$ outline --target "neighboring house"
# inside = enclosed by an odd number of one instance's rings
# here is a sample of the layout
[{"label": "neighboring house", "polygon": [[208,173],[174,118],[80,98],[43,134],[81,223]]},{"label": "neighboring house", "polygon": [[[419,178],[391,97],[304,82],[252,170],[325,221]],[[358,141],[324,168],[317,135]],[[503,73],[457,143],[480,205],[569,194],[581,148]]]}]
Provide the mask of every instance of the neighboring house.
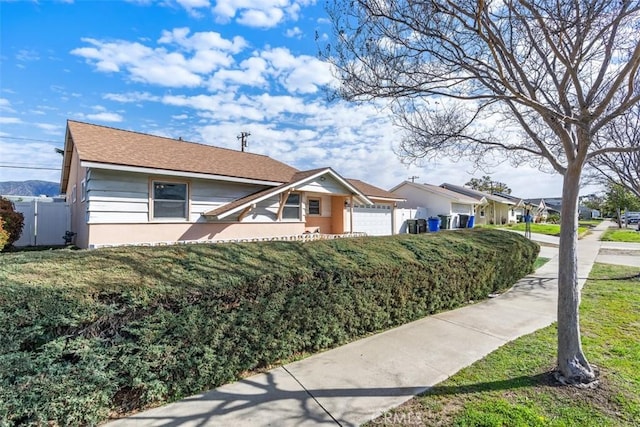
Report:
[{"label": "neighboring house", "polygon": [[538,214],[536,218],[536,222],[546,222],[548,215],[560,215],[561,209],[561,204],[555,203],[559,199],[555,198],[550,199],[542,198],[536,198],[534,199],[527,199],[528,203],[538,207]]},{"label": "neighboring house", "polygon": [[546,222],[547,218],[549,214],[549,210],[544,199],[528,199],[525,201],[527,205],[532,207],[533,221],[537,223]]},{"label": "neighboring house", "polygon": [[194,241],[250,239],[301,235],[307,233],[340,234],[362,232],[373,235],[392,234],[395,205],[403,199],[384,190],[356,180],[347,180],[330,168],[302,171],[266,156],[68,120],[65,142],[61,189],[71,207],[71,229],[76,235],[75,245],[85,248],[109,245]]},{"label": "neighboring house", "polygon": [[407,200],[400,205],[404,208],[420,210],[423,214],[425,219],[434,216],[442,215],[451,217],[450,228],[462,228],[466,227],[468,217],[474,215],[476,205],[484,203],[484,198],[478,199],[472,198],[437,186],[426,184],[422,184],[405,181],[389,190]]},{"label": "neighboring house", "polygon": [[504,224],[517,222],[517,210],[520,211],[524,206],[524,200],[515,201],[496,195],[487,193],[461,186],[445,183],[439,186],[453,192],[467,196],[475,200],[477,204],[475,210],[475,224]]},{"label": "neighboring house", "polygon": [[542,222],[546,220],[547,215],[544,200],[536,201],[532,201],[520,198],[507,193],[494,192],[493,194],[510,200],[516,203],[514,210],[516,217],[516,222],[524,222],[524,217],[528,212],[534,222]]}]

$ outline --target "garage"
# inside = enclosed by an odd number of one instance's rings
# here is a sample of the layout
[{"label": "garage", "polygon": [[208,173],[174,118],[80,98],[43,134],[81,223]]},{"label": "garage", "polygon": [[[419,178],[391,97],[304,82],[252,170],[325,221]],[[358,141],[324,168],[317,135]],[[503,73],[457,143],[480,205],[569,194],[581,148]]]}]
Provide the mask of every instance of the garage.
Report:
[{"label": "garage", "polygon": [[371,206],[361,205],[355,205],[353,209],[353,232],[363,232],[370,236],[391,235],[392,233],[392,223],[393,211],[391,205],[377,204]]}]

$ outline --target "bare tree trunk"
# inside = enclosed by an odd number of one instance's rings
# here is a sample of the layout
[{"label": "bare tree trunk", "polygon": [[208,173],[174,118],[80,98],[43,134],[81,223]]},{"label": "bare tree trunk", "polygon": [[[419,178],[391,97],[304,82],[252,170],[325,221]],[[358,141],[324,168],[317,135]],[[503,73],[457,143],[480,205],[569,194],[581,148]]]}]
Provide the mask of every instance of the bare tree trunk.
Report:
[{"label": "bare tree trunk", "polygon": [[617,218],[616,218],[618,226],[621,230],[622,226],[621,213],[621,209],[618,207],[616,210],[616,212]]},{"label": "bare tree trunk", "polygon": [[577,263],[577,240],[578,212],[577,208],[579,191],[580,170],[569,167],[564,175],[559,256],[558,299],[558,379],[563,382],[573,384],[589,383],[595,379],[595,374],[583,353],[579,327],[579,316],[580,290],[578,286]]}]

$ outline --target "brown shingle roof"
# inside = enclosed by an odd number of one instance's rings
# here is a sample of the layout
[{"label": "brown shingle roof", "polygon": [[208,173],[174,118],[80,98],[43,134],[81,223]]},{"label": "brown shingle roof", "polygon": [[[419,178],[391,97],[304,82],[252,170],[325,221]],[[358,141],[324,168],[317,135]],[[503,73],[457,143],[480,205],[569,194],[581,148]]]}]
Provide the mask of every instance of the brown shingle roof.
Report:
[{"label": "brown shingle roof", "polygon": [[387,199],[398,200],[404,200],[403,197],[372,185],[356,179],[347,179],[347,181],[357,189],[368,197],[373,198]]},{"label": "brown shingle roof", "polygon": [[76,147],[81,161],[86,161],[185,172],[208,174],[277,182],[289,182],[299,170],[266,156],[156,136],[70,120],[67,124],[70,135]]}]

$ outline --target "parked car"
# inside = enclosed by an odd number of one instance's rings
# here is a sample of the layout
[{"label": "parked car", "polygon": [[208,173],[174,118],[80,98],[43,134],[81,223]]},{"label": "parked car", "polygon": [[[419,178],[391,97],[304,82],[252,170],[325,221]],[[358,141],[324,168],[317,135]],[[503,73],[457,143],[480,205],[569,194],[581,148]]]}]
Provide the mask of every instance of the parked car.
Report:
[{"label": "parked car", "polygon": [[627,212],[625,215],[625,223],[629,225],[634,224],[638,224],[640,221],[640,212]]}]

